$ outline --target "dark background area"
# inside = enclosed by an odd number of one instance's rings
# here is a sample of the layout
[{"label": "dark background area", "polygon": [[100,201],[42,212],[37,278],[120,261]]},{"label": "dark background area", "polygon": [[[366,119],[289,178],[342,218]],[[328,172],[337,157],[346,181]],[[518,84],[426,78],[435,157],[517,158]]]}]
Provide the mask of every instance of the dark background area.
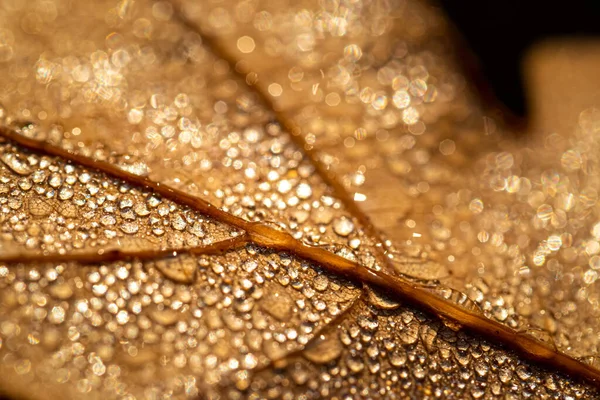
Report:
[{"label": "dark background area", "polygon": [[600,0],[571,0],[567,1],[509,0],[498,1],[482,0],[437,0],[440,5],[453,22],[465,44],[464,54],[457,55],[463,61],[468,78],[472,79],[485,99],[499,101],[515,119],[523,120],[527,118],[528,106],[521,69],[521,65],[524,55],[533,44],[549,39],[570,37],[589,38],[600,38]]}]

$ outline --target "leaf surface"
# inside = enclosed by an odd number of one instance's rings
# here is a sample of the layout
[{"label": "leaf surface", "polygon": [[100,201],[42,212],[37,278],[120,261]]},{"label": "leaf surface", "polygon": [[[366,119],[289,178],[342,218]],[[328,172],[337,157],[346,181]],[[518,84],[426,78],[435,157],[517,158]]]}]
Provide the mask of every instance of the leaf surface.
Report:
[{"label": "leaf surface", "polygon": [[[578,285],[561,288],[570,280],[552,279],[560,256],[573,266],[583,259],[594,269],[589,232],[595,200],[592,188],[550,172],[557,147],[565,151],[560,165],[576,176],[584,165],[564,141],[547,148],[547,165],[532,157],[533,151],[501,142],[482,112],[453,66],[442,16],[425,3],[339,3],[179,2],[123,2],[65,3],[3,5],[4,39],[11,52],[0,85],[3,128],[63,150],[67,160],[10,139],[2,143],[2,286],[2,383],[10,393],[41,399],[52,393],[68,397],[195,398],[446,397],[594,397],[594,388],[528,363],[509,350],[460,330],[456,320],[438,319],[361,282],[362,277],[393,277],[405,287],[440,304],[439,315],[475,316],[473,321],[497,320],[511,327],[508,336],[534,347],[525,355],[536,356],[535,340],[558,345],[559,350],[578,357],[595,353],[594,314],[568,312],[584,309],[587,298],[578,297],[589,270],[569,271]],[[584,226],[571,225],[575,238],[547,235],[564,228],[569,210]],[[334,274],[331,267],[346,262],[353,271]],[[15,265],[14,258],[33,255],[37,260]],[[573,337],[572,327],[581,324],[589,329]],[[91,254],[96,262],[76,260],[72,257]],[[583,135],[590,129],[586,118],[580,124]],[[481,153],[482,162],[472,161],[473,152]],[[126,172],[118,176],[109,166]]]}]

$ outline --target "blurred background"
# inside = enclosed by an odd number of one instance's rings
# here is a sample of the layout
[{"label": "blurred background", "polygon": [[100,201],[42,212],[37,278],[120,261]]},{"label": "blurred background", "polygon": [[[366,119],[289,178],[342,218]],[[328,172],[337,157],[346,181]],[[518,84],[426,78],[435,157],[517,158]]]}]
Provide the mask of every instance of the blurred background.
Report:
[{"label": "blurred background", "polygon": [[[459,32],[459,41],[463,42],[464,53],[458,55],[466,70],[467,74],[471,76],[484,97],[491,100],[498,100],[512,114],[513,120],[521,121],[531,113],[533,98],[527,91],[532,86],[527,77],[527,69],[541,57],[548,57],[547,63],[556,57],[568,55],[574,66],[585,57],[590,65],[589,57],[595,50],[594,42],[600,44],[600,2],[589,0],[576,0],[565,2],[520,1],[516,0],[500,1],[486,1],[468,0],[462,1],[440,0],[440,4]],[[578,75],[572,67],[573,76]],[[569,71],[562,71],[570,75]]]}]

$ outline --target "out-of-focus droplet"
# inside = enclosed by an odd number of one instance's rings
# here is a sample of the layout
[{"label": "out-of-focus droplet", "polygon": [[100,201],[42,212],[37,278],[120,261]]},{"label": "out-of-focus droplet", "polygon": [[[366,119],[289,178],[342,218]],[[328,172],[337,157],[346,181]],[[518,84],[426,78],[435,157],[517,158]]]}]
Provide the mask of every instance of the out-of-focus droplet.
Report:
[{"label": "out-of-focus droplet", "polygon": [[349,218],[343,217],[335,220],[334,219],[333,226],[334,232],[343,237],[347,236],[354,231],[354,224]]},{"label": "out-of-focus droplet", "polygon": [[288,321],[292,315],[293,307],[293,301],[285,291],[275,290],[267,293],[261,300],[261,306],[263,310],[276,319],[280,321]]},{"label": "out-of-focus droplet", "polygon": [[333,361],[339,358],[345,348],[340,341],[335,331],[324,335],[322,335],[312,341],[304,350],[301,354],[307,359],[318,364],[325,364]]}]

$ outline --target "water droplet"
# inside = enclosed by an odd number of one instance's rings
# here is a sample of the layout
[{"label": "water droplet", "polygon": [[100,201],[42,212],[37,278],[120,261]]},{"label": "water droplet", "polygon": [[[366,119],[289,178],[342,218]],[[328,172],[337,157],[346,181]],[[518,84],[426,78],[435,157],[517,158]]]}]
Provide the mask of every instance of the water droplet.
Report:
[{"label": "water droplet", "polygon": [[506,368],[501,368],[498,373],[498,376],[501,382],[506,384],[507,383],[511,381],[512,377],[512,373],[510,369]]},{"label": "water droplet", "polygon": [[32,185],[32,181],[26,178],[20,178],[18,182],[19,187],[24,191],[27,191],[31,189]]},{"label": "water droplet", "polygon": [[345,237],[352,233],[354,229],[354,224],[351,219],[344,217],[340,217],[342,218],[337,218],[333,223],[333,228],[334,232],[341,236]]},{"label": "water droplet", "polygon": [[374,331],[378,328],[379,324],[377,318],[375,317],[371,317],[363,315],[362,315],[358,317],[357,322],[359,326],[360,327],[368,331]]},{"label": "water droplet", "polygon": [[73,197],[74,193],[74,190],[70,187],[67,186],[60,189],[58,196],[61,200],[67,200]]},{"label": "water droplet", "polygon": [[185,218],[181,213],[176,213],[172,215],[171,216],[171,224],[173,228],[180,231],[184,230],[187,225]]},{"label": "water droplet", "polygon": [[66,314],[65,309],[59,306],[55,306],[55,308],[54,306],[49,314],[48,319],[51,323],[56,324],[60,324],[65,321]]},{"label": "water droplet", "polygon": [[364,368],[364,364],[363,360],[357,357],[356,358],[352,357],[354,358],[349,358],[347,361],[347,365],[349,369],[353,372],[357,373],[363,370]]},{"label": "water droplet", "polygon": [[340,357],[344,348],[335,332],[328,335],[322,335],[308,344],[302,354],[308,360],[318,364],[325,364],[335,360]]},{"label": "water droplet", "polygon": [[323,274],[319,274],[314,278],[313,282],[313,286],[316,290],[320,291],[324,291],[327,289],[329,282],[328,278],[324,275]]},{"label": "water droplet", "polygon": [[414,344],[418,339],[419,324],[415,321],[411,321],[408,325],[404,327],[397,333],[399,338],[403,343],[408,344]]},{"label": "water droplet", "polygon": [[62,176],[58,173],[52,173],[49,180],[50,187],[51,185],[53,188],[57,188],[61,186],[63,182]]},{"label": "water droplet", "polygon": [[534,337],[537,340],[546,344],[555,349],[556,349],[556,345],[554,340],[551,334],[546,330],[535,327],[531,327],[526,329],[525,333],[530,336]]},{"label": "water droplet", "polygon": [[574,149],[570,149],[564,153],[561,158],[561,163],[566,170],[574,171],[580,169],[583,163],[583,159],[581,154],[578,150]]},{"label": "water droplet", "polygon": [[406,351],[402,348],[398,348],[393,351],[389,356],[390,364],[396,367],[398,367],[402,366],[406,364],[407,358]]},{"label": "water droplet", "polygon": [[61,283],[50,286],[49,291],[50,294],[54,297],[61,300],[66,300],[70,298],[73,294],[73,291],[68,283]]},{"label": "water droplet", "polygon": [[243,270],[247,272],[252,272],[258,267],[258,263],[257,262],[253,260],[251,260],[244,262],[244,264],[242,266]]},{"label": "water droplet", "polygon": [[159,309],[160,308],[155,308],[149,312],[149,317],[155,322],[161,325],[166,326],[170,326],[176,324],[180,319],[180,313],[176,311],[169,308]]},{"label": "water droplet", "polygon": [[149,168],[145,163],[141,162],[137,162],[133,163],[119,163],[120,168],[129,173],[140,176],[148,176],[150,172]]},{"label": "water droplet", "polygon": [[78,177],[79,181],[84,184],[89,183],[92,178],[91,174],[90,174],[87,172],[82,172]]},{"label": "water droplet", "polygon": [[119,208],[122,209],[128,208],[133,206],[134,203],[132,197],[128,196],[124,196],[119,202]]},{"label": "water droplet", "polygon": [[135,222],[125,222],[120,225],[120,228],[124,233],[131,234],[138,232],[139,228],[138,224]]},{"label": "water droplet", "polygon": [[542,220],[545,221],[550,219],[553,215],[553,207],[547,204],[543,204],[538,207],[537,212],[537,217]]},{"label": "water droplet", "polygon": [[517,375],[521,380],[526,381],[530,378],[531,378],[532,374],[527,368],[527,367],[523,365],[519,365],[518,367],[517,365],[516,371],[515,371]]},{"label": "water droplet", "polygon": [[41,197],[33,197],[28,200],[28,209],[31,214],[35,217],[46,217],[50,215],[54,210],[53,204],[48,200]]},{"label": "water droplet", "polygon": [[399,90],[394,93],[393,98],[393,102],[396,107],[400,109],[404,109],[410,105],[411,100],[410,96],[406,90]]},{"label": "water droplet", "polygon": [[161,260],[154,263],[155,267],[168,278],[181,283],[191,283],[194,281],[197,267],[195,258],[183,256],[180,256],[176,258]]},{"label": "water droplet", "polygon": [[312,189],[310,185],[306,183],[300,183],[297,188],[296,191],[296,195],[301,199],[309,199],[312,194]]},{"label": "water droplet", "polygon": [[344,48],[344,56],[347,60],[351,62],[355,62],[359,60],[362,56],[362,49],[356,44],[350,44]]},{"label": "water droplet", "polygon": [[160,204],[161,204],[161,198],[153,194],[150,194],[147,199],[147,203],[150,208],[155,208]]},{"label": "water droplet", "polygon": [[380,309],[387,310],[392,310],[396,309],[400,307],[401,303],[397,301],[393,298],[387,294],[383,292],[378,289],[367,287],[366,289],[369,303],[374,306]]},{"label": "water droplet", "polygon": [[578,361],[580,361],[586,364],[596,368],[600,368],[600,356],[596,356],[592,355],[593,356],[586,356],[578,358]]},{"label": "water droplet", "polygon": [[272,291],[268,291],[266,295],[261,300],[260,304],[262,309],[274,318],[280,321],[288,321],[292,314],[294,304],[292,299],[286,292],[276,289]]},{"label": "water droplet", "polygon": [[159,205],[158,204],[157,210],[158,214],[163,217],[165,217],[170,214],[170,209],[169,205],[163,203]]},{"label": "water droplet", "polygon": [[113,215],[105,214],[100,219],[100,223],[105,226],[111,226],[115,224],[116,223],[116,219]]},{"label": "water droplet", "polygon": [[451,330],[457,332],[461,330],[462,326],[457,322],[453,320],[448,319],[444,317],[440,317],[441,320],[444,325],[445,326]]},{"label": "water droplet", "polygon": [[127,311],[123,310],[122,310],[117,313],[116,318],[118,324],[122,325],[126,324],[129,320],[129,314]]},{"label": "water droplet", "polygon": [[423,281],[422,283],[436,283],[438,280],[448,276],[449,274],[448,268],[443,264],[430,260],[422,259],[414,257],[408,257],[397,254],[394,254],[394,257],[390,259],[396,271],[407,277]]},{"label": "water droplet", "polygon": [[277,183],[277,189],[280,193],[285,194],[289,192],[292,188],[292,184],[287,180],[282,180]]},{"label": "water droplet", "polygon": [[407,107],[409,108],[404,109],[402,116],[403,121],[408,125],[413,125],[417,123],[419,121],[420,115],[416,108],[412,107]]},{"label": "water droplet", "polygon": [[313,221],[317,224],[323,224],[325,225],[330,223],[333,217],[333,214],[331,210],[327,208],[318,208],[320,209],[313,210],[311,216]]},{"label": "water droplet", "polygon": [[474,368],[476,372],[480,377],[484,377],[488,374],[489,370],[489,367],[487,363],[483,360],[479,360],[474,364]]},{"label": "water droplet", "polygon": [[5,153],[0,156],[0,158],[8,168],[17,174],[25,176],[31,174],[33,171],[33,169],[28,162],[24,157],[18,154],[12,153]]},{"label": "water droplet", "polygon": [[493,314],[494,318],[500,321],[505,321],[508,317],[508,311],[506,308],[497,306],[492,308],[492,316]]},{"label": "water droplet", "polygon": [[138,203],[134,205],[134,212],[139,216],[146,216],[150,214],[150,212],[147,207],[145,203]]},{"label": "water droplet", "polygon": [[420,328],[420,335],[422,343],[424,344],[429,353],[433,353],[436,347],[435,344],[438,332],[432,326],[424,324]]},{"label": "water droplet", "polygon": [[465,294],[461,292],[450,288],[444,287],[434,287],[429,290],[441,297],[465,308],[472,312],[482,313],[480,307]]}]

